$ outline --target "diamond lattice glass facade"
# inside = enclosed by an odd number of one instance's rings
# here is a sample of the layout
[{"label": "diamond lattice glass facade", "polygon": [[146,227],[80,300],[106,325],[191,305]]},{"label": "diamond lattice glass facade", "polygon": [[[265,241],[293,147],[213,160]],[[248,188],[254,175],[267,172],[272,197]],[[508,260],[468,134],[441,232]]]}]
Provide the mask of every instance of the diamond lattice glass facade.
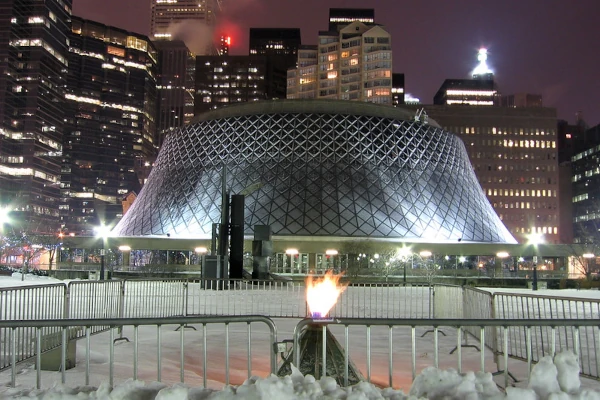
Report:
[{"label": "diamond lattice glass facade", "polygon": [[270,225],[275,237],[320,237],[365,238],[405,241],[454,242],[458,241],[515,243],[484,195],[473,171],[462,141],[454,135],[439,128],[434,121],[424,124],[415,120],[413,111],[371,104],[322,100],[281,101],[251,103],[221,109],[200,115],[189,125],[171,133],[164,142],[148,181],[137,199],[112,233],[122,236],[159,235],[210,238],[213,223],[220,222],[223,165],[226,165],[226,186],[232,195],[249,188],[245,203],[245,234],[252,235],[254,225]]}]

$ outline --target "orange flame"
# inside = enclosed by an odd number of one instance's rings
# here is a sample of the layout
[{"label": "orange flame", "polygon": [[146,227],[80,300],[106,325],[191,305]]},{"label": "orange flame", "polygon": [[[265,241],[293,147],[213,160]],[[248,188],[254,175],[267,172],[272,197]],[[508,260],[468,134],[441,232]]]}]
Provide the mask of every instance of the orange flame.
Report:
[{"label": "orange flame", "polygon": [[306,283],[306,297],[310,315],[314,318],[322,318],[326,316],[329,311],[333,308],[339,296],[345,289],[347,285],[339,285],[339,281],[343,274],[335,275],[329,269],[322,278],[317,278],[313,279],[312,275],[307,276]]}]

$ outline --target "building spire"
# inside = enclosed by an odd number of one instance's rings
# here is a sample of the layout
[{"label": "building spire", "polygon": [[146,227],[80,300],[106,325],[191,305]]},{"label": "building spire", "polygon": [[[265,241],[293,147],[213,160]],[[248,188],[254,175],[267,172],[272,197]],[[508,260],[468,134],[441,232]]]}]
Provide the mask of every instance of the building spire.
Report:
[{"label": "building spire", "polygon": [[488,53],[486,48],[481,48],[478,52],[477,58],[479,63],[473,71],[472,74],[473,79],[480,79],[493,80],[494,72],[488,67],[487,62]]}]

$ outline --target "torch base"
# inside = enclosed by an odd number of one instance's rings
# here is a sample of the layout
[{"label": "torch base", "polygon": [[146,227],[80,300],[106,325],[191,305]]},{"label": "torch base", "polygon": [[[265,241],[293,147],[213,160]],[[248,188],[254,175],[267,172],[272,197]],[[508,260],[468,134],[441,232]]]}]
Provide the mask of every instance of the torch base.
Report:
[{"label": "torch base", "polygon": [[[311,375],[318,379],[322,378],[323,372],[323,359],[322,355],[323,333],[323,326],[320,324],[309,324],[301,334],[299,339],[300,359],[300,365],[296,366],[303,375]],[[334,378],[340,386],[346,386],[344,377],[345,373],[345,351],[328,328],[325,335],[326,345],[326,375]],[[352,361],[348,357],[348,385],[354,385],[365,380],[363,376],[356,367]],[[285,376],[291,374],[291,364],[296,358],[292,352],[279,369],[278,376]]]}]

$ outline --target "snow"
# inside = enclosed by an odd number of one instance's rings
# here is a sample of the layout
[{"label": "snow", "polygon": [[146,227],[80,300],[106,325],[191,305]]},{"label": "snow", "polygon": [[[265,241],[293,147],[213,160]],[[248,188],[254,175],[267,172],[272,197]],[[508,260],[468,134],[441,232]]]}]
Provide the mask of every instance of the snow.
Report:
[{"label": "snow", "polygon": [[[490,372],[458,372],[451,368],[441,369],[425,366],[407,389],[382,388],[367,382],[344,388],[337,385],[332,377],[316,378],[310,375],[305,376],[293,367],[291,375],[284,377],[271,375],[262,377],[254,376],[239,385],[225,385],[214,382],[206,388],[180,383],[170,384],[145,380],[124,380],[111,387],[105,377],[101,377],[97,386],[78,386],[56,383],[51,387],[38,390],[31,388],[35,386],[35,370],[31,367],[20,370],[16,388],[7,387],[11,376],[5,372],[0,375],[0,399],[112,399],[134,399],[138,400],[153,399],[163,400],[186,399],[228,400],[233,399],[346,399],[350,400],[373,399],[462,399],[473,400],[477,399],[554,400],[600,399],[600,385],[595,381],[592,388],[582,384],[579,374],[579,364],[575,355],[568,350],[556,354],[553,360],[550,356],[543,357],[533,368],[530,380],[519,387],[507,387],[505,392],[498,388]],[[19,273],[12,277],[0,277],[0,287],[9,287],[58,283],[63,281],[50,278],[27,275],[23,282]],[[95,364],[104,364],[108,362],[106,354],[93,353],[91,362]],[[152,351],[142,352],[140,364],[151,363]],[[596,292],[576,291],[572,297],[586,297]],[[50,374],[53,382],[60,382],[60,372]],[[555,291],[543,290],[534,294],[548,294]],[[411,371],[401,371],[410,376]],[[506,288],[497,291],[508,292]],[[567,294],[561,290],[561,296]]]},{"label": "snow", "polygon": [[413,399],[463,399],[472,400],[481,399],[498,400],[502,399],[517,400],[578,400],[600,400],[600,390],[581,389],[576,358],[572,351],[558,353],[553,359],[548,355],[533,367],[530,382],[526,388],[507,387],[505,394],[496,386],[491,373],[473,372],[459,373],[453,369],[443,370],[431,367],[426,368],[417,376],[408,393],[390,388],[381,389],[370,383],[364,382],[345,388],[340,387],[331,376],[317,379],[310,375],[302,375],[296,368],[292,368],[292,373],[285,377],[269,376],[265,378],[253,377],[238,386],[226,386],[221,390],[216,390],[190,386],[183,384],[168,385],[156,382],[148,382],[129,380],[112,388],[105,382],[97,388],[88,386],[78,387],[71,387],[59,384],[47,390],[36,390],[19,388],[0,390],[1,399],[109,399],[113,400],[128,399],[143,400],[147,399],[166,400],[208,399],[213,400],[245,399],[249,400],[268,399],[340,399],[355,400],[388,399],[392,400]]}]

